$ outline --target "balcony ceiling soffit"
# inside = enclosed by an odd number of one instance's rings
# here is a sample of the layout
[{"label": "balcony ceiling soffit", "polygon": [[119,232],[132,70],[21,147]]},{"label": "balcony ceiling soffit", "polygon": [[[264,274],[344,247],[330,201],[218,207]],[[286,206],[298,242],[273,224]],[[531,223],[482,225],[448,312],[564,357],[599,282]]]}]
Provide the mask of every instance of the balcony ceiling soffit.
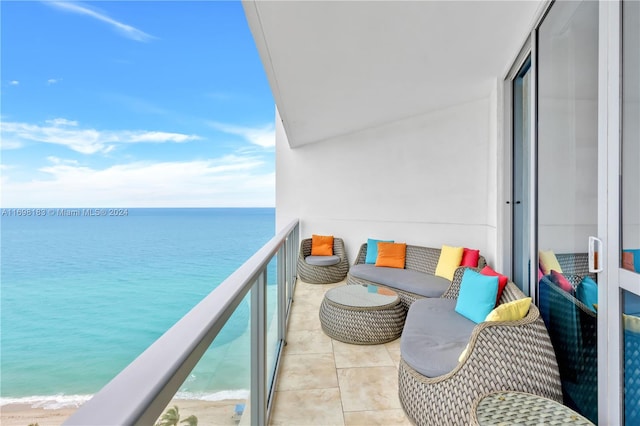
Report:
[{"label": "balcony ceiling soffit", "polygon": [[269,2],[245,2],[245,11],[267,74],[291,146],[295,147],[378,126],[412,116],[487,97],[497,78],[503,76],[525,39],[540,6],[540,1],[499,1],[345,2]]}]

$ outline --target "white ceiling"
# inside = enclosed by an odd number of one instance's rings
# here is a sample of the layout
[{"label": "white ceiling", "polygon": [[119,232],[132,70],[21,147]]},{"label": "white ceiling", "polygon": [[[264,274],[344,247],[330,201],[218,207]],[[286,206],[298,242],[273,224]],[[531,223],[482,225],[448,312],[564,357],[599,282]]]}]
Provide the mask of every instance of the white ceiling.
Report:
[{"label": "white ceiling", "polygon": [[271,86],[291,146],[296,147],[469,101],[485,98],[490,94],[497,78],[502,78],[521,47],[536,17],[542,1],[348,1],[244,1],[245,13]]}]

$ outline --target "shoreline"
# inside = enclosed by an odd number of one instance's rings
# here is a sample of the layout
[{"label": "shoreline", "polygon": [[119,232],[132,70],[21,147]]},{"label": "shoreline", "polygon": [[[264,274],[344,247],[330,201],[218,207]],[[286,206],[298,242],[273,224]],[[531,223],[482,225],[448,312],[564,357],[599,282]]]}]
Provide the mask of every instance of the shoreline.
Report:
[{"label": "shoreline", "polygon": [[[59,426],[66,421],[79,407],[68,407],[53,409],[47,409],[33,406],[33,404],[19,403],[11,403],[0,407],[0,423],[4,426],[28,426],[36,423],[40,426]],[[169,407],[178,406],[182,420],[194,414],[198,419],[198,424],[205,425],[236,425],[239,423],[234,418],[235,404],[247,404],[245,399],[232,399],[217,401],[175,399],[170,402]]]}]

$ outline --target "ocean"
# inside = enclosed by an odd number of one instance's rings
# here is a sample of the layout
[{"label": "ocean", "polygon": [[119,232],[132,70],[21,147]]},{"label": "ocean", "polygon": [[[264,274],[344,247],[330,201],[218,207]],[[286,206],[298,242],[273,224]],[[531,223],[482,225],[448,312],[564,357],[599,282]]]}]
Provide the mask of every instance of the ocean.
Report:
[{"label": "ocean", "polygon": [[[81,404],[101,388],[260,248],[273,237],[275,229],[275,211],[271,208],[156,208],[103,210],[65,209],[29,210],[2,209],[1,223],[0,322],[0,403],[26,403],[47,408],[57,408]],[[249,306],[246,298],[181,389],[178,396],[188,399],[218,400],[246,396],[249,385]],[[269,284],[275,284],[273,261],[269,269]]]}]

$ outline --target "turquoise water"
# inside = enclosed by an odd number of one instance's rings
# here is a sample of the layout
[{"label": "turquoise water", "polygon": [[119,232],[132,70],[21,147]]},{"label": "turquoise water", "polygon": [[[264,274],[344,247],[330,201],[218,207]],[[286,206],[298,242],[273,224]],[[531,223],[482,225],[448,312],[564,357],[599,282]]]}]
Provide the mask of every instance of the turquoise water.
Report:
[{"label": "turquoise water", "polygon": [[[128,209],[125,216],[33,217],[3,216],[1,224],[1,336],[1,403],[32,401],[52,408],[84,401],[103,386],[271,238],[275,229],[275,209]],[[248,328],[249,309],[246,299],[182,388],[183,396],[207,399],[222,399],[248,388],[249,333]],[[269,284],[274,272],[270,267]]]}]

